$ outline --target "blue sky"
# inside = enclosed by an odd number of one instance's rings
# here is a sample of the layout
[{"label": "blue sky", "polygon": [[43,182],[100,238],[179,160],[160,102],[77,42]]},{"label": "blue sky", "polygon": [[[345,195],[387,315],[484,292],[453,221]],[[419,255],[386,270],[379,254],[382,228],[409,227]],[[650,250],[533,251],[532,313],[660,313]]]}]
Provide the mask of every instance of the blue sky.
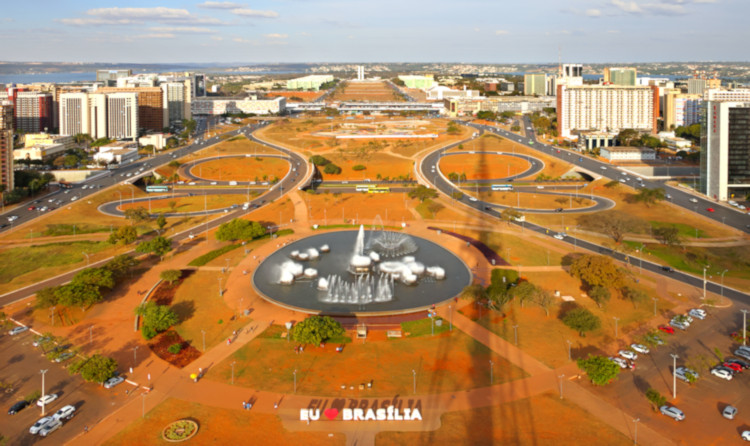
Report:
[{"label": "blue sky", "polygon": [[750,1],[746,0],[419,0],[268,0],[245,2],[212,1],[190,2],[171,0],[16,0],[4,2],[0,22],[1,60],[17,61],[118,62],[228,62],[253,63],[278,62],[422,62],[545,63],[556,62],[559,46],[565,62],[720,61],[749,60],[745,45],[750,39],[750,29],[743,20],[750,16]]}]

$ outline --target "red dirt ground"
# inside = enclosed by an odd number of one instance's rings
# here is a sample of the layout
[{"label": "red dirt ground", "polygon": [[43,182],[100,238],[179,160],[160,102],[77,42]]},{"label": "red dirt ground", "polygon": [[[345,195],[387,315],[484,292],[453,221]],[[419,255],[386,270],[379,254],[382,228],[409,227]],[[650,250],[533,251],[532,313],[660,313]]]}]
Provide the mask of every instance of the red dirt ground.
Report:
[{"label": "red dirt ground", "polygon": [[276,97],[286,97],[288,102],[298,102],[300,101],[290,99],[294,97],[304,100],[301,102],[311,102],[323,95],[326,91],[313,92],[291,91],[275,91],[266,93],[266,96],[271,98]]}]

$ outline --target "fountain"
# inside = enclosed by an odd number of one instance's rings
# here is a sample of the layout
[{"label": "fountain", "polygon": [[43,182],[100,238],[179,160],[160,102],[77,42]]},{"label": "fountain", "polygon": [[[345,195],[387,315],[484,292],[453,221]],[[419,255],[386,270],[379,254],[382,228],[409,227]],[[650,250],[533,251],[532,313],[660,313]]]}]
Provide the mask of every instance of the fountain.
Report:
[{"label": "fountain", "polygon": [[470,270],[456,256],[433,242],[380,228],[366,231],[362,224],[357,231],[326,232],[294,242],[281,248],[262,262],[253,274],[253,284],[262,296],[302,311],[321,312],[328,314],[351,314],[355,307],[358,313],[381,313],[389,311],[407,311],[412,308],[421,308],[456,296],[471,280]]}]

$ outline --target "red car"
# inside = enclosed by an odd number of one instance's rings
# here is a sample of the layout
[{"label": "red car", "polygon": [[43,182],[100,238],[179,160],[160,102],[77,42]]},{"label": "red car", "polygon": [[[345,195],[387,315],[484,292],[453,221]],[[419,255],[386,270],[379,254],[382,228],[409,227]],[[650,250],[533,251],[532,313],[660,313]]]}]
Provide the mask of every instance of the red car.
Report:
[{"label": "red car", "polygon": [[31,206],[27,208],[29,209],[27,210],[32,211],[36,209],[36,207],[35,206]]},{"label": "red car", "polygon": [[726,362],[721,365],[723,366],[729,368],[737,372],[741,372],[742,371],[742,367],[738,364],[734,363]]},{"label": "red car", "polygon": [[661,325],[657,328],[660,330],[666,333],[670,334],[674,334],[674,328],[670,326],[665,325]]},{"label": "red car", "polygon": [[707,208],[706,210],[709,212],[713,212],[716,211],[712,208]]}]

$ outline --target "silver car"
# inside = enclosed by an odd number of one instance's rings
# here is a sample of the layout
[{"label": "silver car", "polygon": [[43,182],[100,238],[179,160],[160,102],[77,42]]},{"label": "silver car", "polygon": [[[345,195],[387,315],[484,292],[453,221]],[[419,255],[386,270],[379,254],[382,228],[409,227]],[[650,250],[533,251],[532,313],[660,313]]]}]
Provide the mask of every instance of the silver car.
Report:
[{"label": "silver car", "polygon": [[738,411],[737,408],[734,407],[730,405],[727,405],[722,412],[723,417],[732,420],[734,419]]},{"label": "silver car", "polygon": [[38,433],[39,435],[44,437],[48,435],[58,429],[62,426],[62,421],[58,420],[60,419],[55,419],[40,429]]},{"label": "silver car", "polygon": [[117,376],[109,379],[104,383],[104,388],[109,389],[123,382],[126,379],[122,376]]},{"label": "silver car", "polygon": [[29,429],[29,433],[32,434],[38,434],[40,430],[54,420],[52,416],[47,416],[40,419]]},{"label": "silver car", "polygon": [[685,419],[685,416],[683,412],[674,406],[669,406],[665,405],[660,407],[660,412],[665,415],[673,418],[677,421],[681,421]]},{"label": "silver car", "polygon": [[72,405],[67,405],[57,411],[53,416],[54,419],[57,420],[69,419],[73,417],[75,413],[76,408]]},{"label": "silver car", "polygon": [[23,326],[18,326],[14,328],[9,331],[9,335],[13,336],[29,330],[29,326],[25,326],[21,325]]}]

